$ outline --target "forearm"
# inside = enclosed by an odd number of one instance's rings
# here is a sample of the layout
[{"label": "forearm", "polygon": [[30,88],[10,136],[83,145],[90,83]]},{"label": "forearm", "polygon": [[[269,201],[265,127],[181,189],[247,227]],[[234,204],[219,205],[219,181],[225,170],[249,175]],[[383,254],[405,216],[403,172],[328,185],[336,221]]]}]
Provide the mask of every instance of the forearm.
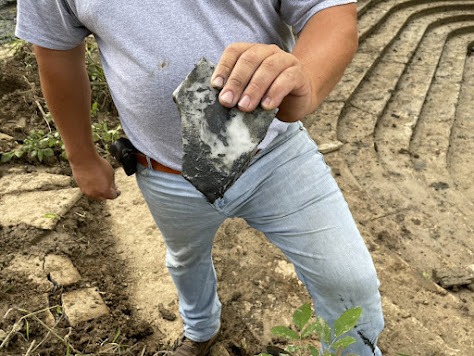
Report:
[{"label": "forearm", "polygon": [[79,163],[97,154],[92,138],[90,118],[90,85],[84,61],[84,44],[70,50],[64,51],[57,51],[35,46],[35,52],[38,63],[42,90],[55,123],[64,141],[68,158],[71,164]]},{"label": "forearm", "polygon": [[358,44],[357,23],[357,15],[354,3],[340,6],[333,7],[323,10],[312,17],[305,26],[299,35],[293,53],[301,62],[311,79],[312,87],[312,96],[311,105],[308,109],[308,113],[314,111],[330,92],[341,78],[347,65],[350,63],[357,49]]}]

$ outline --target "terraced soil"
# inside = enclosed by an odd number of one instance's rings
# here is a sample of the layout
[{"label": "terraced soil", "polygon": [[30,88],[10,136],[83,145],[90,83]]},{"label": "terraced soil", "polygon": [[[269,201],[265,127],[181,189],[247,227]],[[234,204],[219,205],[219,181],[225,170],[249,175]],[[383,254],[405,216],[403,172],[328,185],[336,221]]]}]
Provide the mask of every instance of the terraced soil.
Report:
[{"label": "terraced soil", "polygon": [[[415,0],[358,0],[360,48],[339,84],[318,109],[304,120],[304,124],[323,152],[346,198],[374,259],[380,280],[386,324],[378,344],[385,355],[405,354],[427,356],[470,355],[474,352],[474,172],[474,0],[431,1]],[[60,302],[62,294],[96,286],[109,309],[109,315],[79,323],[70,331],[66,320],[57,325],[57,332],[63,336],[70,332],[71,343],[81,352],[138,355],[157,355],[171,348],[181,329],[176,293],[164,266],[165,248],[134,181],[117,170],[117,183],[123,194],[119,199],[104,204],[89,202],[84,198],[72,202],[69,212],[62,212],[59,221],[43,225],[3,222],[0,231],[0,315],[13,305],[33,310]],[[283,340],[272,338],[270,328],[276,325],[290,325],[292,311],[310,299],[282,254],[242,220],[227,220],[216,235],[214,258],[219,280],[219,294],[223,305],[222,332],[213,355],[255,355],[271,344],[285,347]],[[13,211],[26,211],[15,216],[26,216],[31,208],[25,197],[40,210],[45,197],[53,198],[75,185],[63,179],[69,172],[58,164],[45,168],[24,162],[0,166],[0,222]],[[44,125],[31,98],[19,104],[30,86],[12,69],[12,62],[4,61],[0,63],[1,102],[0,107],[1,131],[11,138],[0,137],[0,147],[13,148],[21,137],[20,131]],[[51,290],[41,265],[46,255],[67,255],[80,273],[81,281]],[[25,354],[31,344],[23,327],[0,354]],[[37,354],[63,355],[66,351],[62,343],[49,340]],[[8,332],[19,315],[11,314],[0,322],[0,329]],[[112,344],[119,328],[120,344],[131,346],[119,350]],[[46,335],[36,324],[34,331],[38,341]],[[18,125],[19,117],[32,116],[24,125]],[[50,178],[44,173],[62,177],[60,182]],[[32,73],[25,74],[31,84]]]}]

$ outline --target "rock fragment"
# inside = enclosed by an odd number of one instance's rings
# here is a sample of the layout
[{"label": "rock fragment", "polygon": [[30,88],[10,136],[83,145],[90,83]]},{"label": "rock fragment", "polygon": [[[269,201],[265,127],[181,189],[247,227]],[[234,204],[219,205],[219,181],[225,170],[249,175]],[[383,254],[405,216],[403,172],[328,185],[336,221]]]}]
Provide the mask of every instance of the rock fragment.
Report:
[{"label": "rock fragment", "polygon": [[68,286],[77,283],[81,278],[80,274],[69,258],[63,256],[55,255],[49,255],[45,257],[44,269],[46,273],[48,273],[51,281],[58,286]]},{"label": "rock fragment", "polygon": [[229,109],[222,106],[218,99],[219,91],[211,86],[210,79],[216,66],[203,57],[191,72],[175,91],[173,95],[182,119],[183,137],[183,156],[182,175],[204,194],[211,203],[223,196],[225,192],[238,178],[245,171],[256,152],[258,144],[263,140],[270,124],[275,117],[277,110],[266,111],[259,107],[250,113],[241,112],[237,107]]},{"label": "rock fragment", "polygon": [[6,175],[0,179],[0,194],[8,194],[32,191],[35,190],[40,190],[64,188],[70,187],[72,183],[71,177],[62,175],[45,173],[39,172],[40,173],[18,174],[10,174]]},{"label": "rock fragment", "polygon": [[318,147],[319,152],[323,154],[333,152],[338,150],[344,145],[342,142],[335,140],[337,141],[333,141],[325,143],[320,144]]},{"label": "rock fragment", "polygon": [[455,288],[469,285],[474,283],[474,273],[473,273],[467,269],[461,268],[441,268],[433,270],[433,278],[435,282],[444,288]]},{"label": "rock fragment", "polygon": [[103,301],[101,296],[96,288],[90,288],[64,293],[62,296],[62,303],[65,315],[67,319],[72,326],[76,326],[80,322],[94,319],[109,313],[109,310]]},{"label": "rock fragment", "polygon": [[78,188],[69,188],[50,191],[38,191],[26,192],[18,195],[14,194],[7,194],[0,198],[0,226],[15,226],[24,223],[31,226],[47,230],[52,230],[56,224],[59,217],[65,214],[78,201],[82,194]]},{"label": "rock fragment", "polygon": [[13,259],[8,267],[6,267],[6,271],[10,273],[17,274],[22,274],[31,282],[35,284],[38,291],[43,292],[48,292],[53,289],[54,285],[47,279],[47,276],[43,269],[43,261],[38,257],[18,255],[13,258]]}]

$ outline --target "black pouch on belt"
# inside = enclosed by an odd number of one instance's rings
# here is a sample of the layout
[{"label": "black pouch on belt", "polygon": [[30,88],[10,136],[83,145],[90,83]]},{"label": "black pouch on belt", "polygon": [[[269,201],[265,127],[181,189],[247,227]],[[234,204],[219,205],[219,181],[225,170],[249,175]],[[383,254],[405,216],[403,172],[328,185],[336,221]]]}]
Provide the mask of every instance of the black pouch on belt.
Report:
[{"label": "black pouch on belt", "polygon": [[120,138],[112,144],[109,149],[111,154],[121,165],[128,176],[135,174],[137,170],[137,159],[135,154],[139,152],[127,138]]}]

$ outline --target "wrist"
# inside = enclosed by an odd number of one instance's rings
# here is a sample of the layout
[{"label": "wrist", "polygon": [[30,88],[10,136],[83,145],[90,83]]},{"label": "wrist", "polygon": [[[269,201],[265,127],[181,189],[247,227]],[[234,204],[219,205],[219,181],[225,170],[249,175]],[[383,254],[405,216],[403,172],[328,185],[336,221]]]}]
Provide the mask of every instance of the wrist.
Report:
[{"label": "wrist", "polygon": [[66,149],[67,156],[69,163],[71,167],[78,166],[82,166],[88,164],[101,158],[96,149],[94,145],[93,147],[80,147],[73,149]]}]

